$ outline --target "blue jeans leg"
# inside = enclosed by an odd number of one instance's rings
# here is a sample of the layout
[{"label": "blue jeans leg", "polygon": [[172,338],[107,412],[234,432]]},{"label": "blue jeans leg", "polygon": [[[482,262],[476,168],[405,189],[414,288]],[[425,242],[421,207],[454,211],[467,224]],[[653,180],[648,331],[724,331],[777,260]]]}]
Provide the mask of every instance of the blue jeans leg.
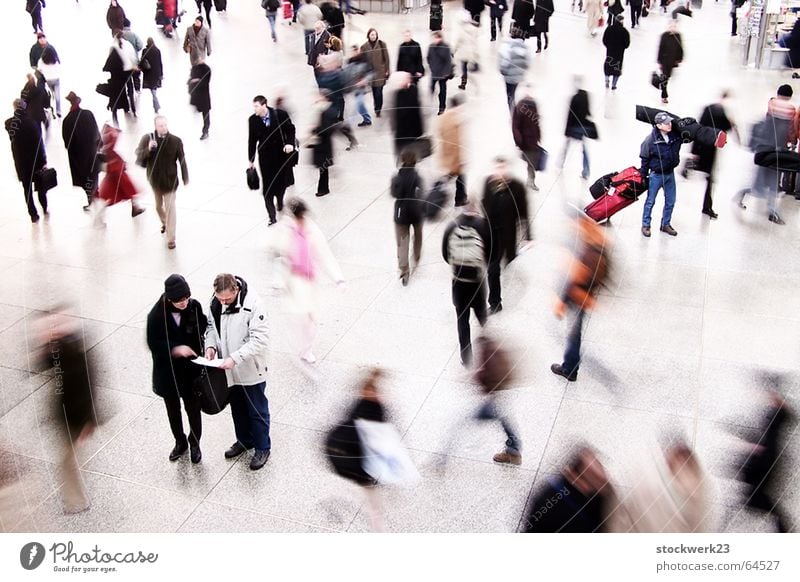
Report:
[{"label": "blue jeans leg", "polygon": [[360,90],[355,91],[356,109],[359,115],[361,115],[363,121],[369,123],[373,122],[372,121],[365,104],[364,97],[364,92]]},{"label": "blue jeans leg", "polygon": [[578,307],[574,322],[567,341],[567,347],[565,351],[562,367],[568,374],[577,374],[580,364],[580,352],[582,329],[584,315],[584,311]]},{"label": "blue jeans leg", "polygon": [[669,174],[664,176],[663,186],[665,197],[665,205],[661,223],[662,227],[670,225],[672,213],[676,202],[676,185],[674,173]]},{"label": "blue jeans leg", "polygon": [[651,172],[649,176],[649,185],[647,197],[644,205],[642,221],[642,227],[651,227],[651,220],[652,210],[659,190],[662,186],[663,178],[662,174],[653,173]]},{"label": "blue jeans leg", "polygon": [[272,39],[275,40],[277,39],[276,34],[276,19],[277,13],[267,13],[266,16],[269,22],[270,26]]},{"label": "blue jeans leg", "polygon": [[586,179],[590,174],[590,168],[588,152],[587,144],[585,139],[581,140],[583,152],[583,170],[582,177]]},{"label": "blue jeans leg", "polygon": [[521,454],[521,441],[515,428],[508,417],[498,411],[494,397],[489,397],[485,403],[477,410],[474,416],[475,420],[499,420],[503,429],[507,437],[506,444],[506,452],[510,454],[517,455]]},{"label": "blue jeans leg", "polygon": [[253,447],[257,450],[270,450],[271,442],[269,434],[270,422],[269,404],[266,394],[266,383],[262,382],[256,385],[232,387],[231,400],[232,411],[237,437],[248,448]]}]

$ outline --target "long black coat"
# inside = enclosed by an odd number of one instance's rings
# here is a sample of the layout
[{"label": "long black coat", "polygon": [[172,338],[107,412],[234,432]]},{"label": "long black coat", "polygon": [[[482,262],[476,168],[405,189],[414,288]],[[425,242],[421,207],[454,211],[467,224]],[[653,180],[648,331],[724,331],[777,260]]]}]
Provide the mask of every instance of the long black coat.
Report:
[{"label": "long black coat", "polygon": [[425,71],[423,63],[423,58],[420,44],[413,40],[401,43],[398,50],[397,70],[407,72],[414,76],[418,73],[424,75]]},{"label": "long black coat", "polygon": [[[161,87],[163,76],[163,65],[160,51],[155,45],[151,45],[143,50],[140,61],[140,67],[142,71],[142,87],[146,89],[156,89]],[[151,68],[147,69],[141,66],[145,59]]]},{"label": "long black coat", "polygon": [[338,107],[334,102],[329,107],[321,113],[319,123],[313,132],[318,138],[318,142],[314,145],[313,154],[313,159],[314,165],[320,168],[324,166],[330,166],[334,164],[332,136],[338,124]]},{"label": "long black coat", "polygon": [[21,91],[20,96],[27,106],[26,109],[29,117],[33,120],[40,123],[46,123],[47,119],[45,110],[50,107],[50,101],[46,86],[45,80],[41,73],[35,72],[35,82],[27,82]]},{"label": "long black coat", "polygon": [[283,152],[283,148],[287,145],[295,146],[295,128],[288,114],[280,109],[268,108],[270,120],[270,126],[266,127],[263,121],[253,113],[248,120],[248,158],[251,163],[255,161],[258,152],[258,161],[263,180],[268,192],[272,186],[280,188],[287,185],[287,178],[291,168],[288,163],[288,156]]},{"label": "long black coat", "polygon": [[412,141],[422,136],[424,131],[417,86],[412,83],[409,87],[398,90],[396,96],[393,127],[394,131],[396,147],[396,151],[400,151],[406,142]]},{"label": "long black coat", "polygon": [[664,73],[669,76],[671,72],[684,58],[682,39],[679,33],[674,33],[667,31],[661,36],[657,58],[657,62],[662,66]]},{"label": "long black coat", "polygon": [[12,117],[5,121],[5,127],[10,137],[12,153],[18,178],[23,184],[29,184],[33,179],[34,174],[42,168],[47,162],[44,144],[42,140],[41,125],[29,117],[25,110],[17,109]]},{"label": "long black coat", "polygon": [[108,83],[109,89],[109,100],[107,108],[112,111],[122,108],[125,112],[129,112],[129,104],[126,89],[126,84],[129,74],[124,70],[121,58],[115,49],[111,48],[102,71],[108,72],[110,76]]},{"label": "long black coat", "polygon": [[534,20],[533,29],[534,33],[545,33],[549,32],[549,20],[553,13],[554,9],[553,0],[537,0],[535,7]]},{"label": "long black coat", "polygon": [[514,0],[514,4],[512,10],[512,20],[518,28],[525,32],[530,32],[531,28],[531,20],[535,14],[535,7],[532,0]]},{"label": "long black coat", "polygon": [[630,44],[630,37],[629,33],[620,22],[616,22],[605,29],[603,37],[603,43],[606,48],[606,58],[604,62],[604,74],[607,76],[621,76],[624,53]]},{"label": "long black coat", "polygon": [[203,62],[192,66],[188,85],[190,93],[190,104],[194,106],[199,112],[207,112],[211,110],[210,89],[211,68]]},{"label": "long black coat", "polygon": [[486,183],[482,201],[484,215],[489,222],[492,234],[492,255],[496,258],[505,258],[508,263],[516,257],[519,230],[527,241],[531,238],[526,191],[524,185],[515,179],[509,178],[501,182],[490,176]]},{"label": "long black coat", "polygon": [[[727,116],[722,105],[717,103],[706,106],[702,112],[699,122],[702,126],[712,127],[716,130],[726,131],[730,131],[733,125]],[[701,172],[710,173],[713,171],[716,159],[717,148],[712,144],[705,144],[695,140],[692,145],[692,154],[697,156],[694,165],[694,169]]]},{"label": "long black coat", "polygon": [[176,324],[170,305],[163,294],[148,314],[147,321],[146,335],[153,362],[153,392],[162,397],[172,397],[185,396],[192,388],[192,383],[200,374],[202,370],[201,366],[191,363],[190,358],[173,358],[171,352],[174,347],[184,345],[191,347],[199,356],[203,354],[203,340],[208,321],[200,303],[191,298],[186,309],[180,312],[180,325]]},{"label": "long black coat", "polygon": [[100,133],[93,113],[88,110],[77,108],[70,111],[64,119],[62,126],[62,135],[68,154],[73,186],[81,187],[90,192],[96,190],[99,168],[97,155],[100,145]]}]

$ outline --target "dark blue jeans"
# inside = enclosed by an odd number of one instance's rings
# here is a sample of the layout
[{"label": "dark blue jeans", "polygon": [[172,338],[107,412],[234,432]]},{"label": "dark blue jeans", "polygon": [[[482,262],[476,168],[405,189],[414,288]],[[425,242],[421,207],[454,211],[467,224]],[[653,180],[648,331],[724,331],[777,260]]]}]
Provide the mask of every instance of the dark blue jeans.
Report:
[{"label": "dark blue jeans", "polygon": [[562,369],[569,375],[577,374],[580,364],[580,349],[584,312],[579,306],[576,310],[575,319],[567,340],[567,344],[562,365]]},{"label": "dark blue jeans", "polygon": [[663,188],[665,200],[661,223],[662,227],[670,225],[671,218],[676,199],[676,183],[673,171],[668,174],[659,174],[651,171],[649,178],[649,188],[643,211],[642,226],[646,227],[650,227],[651,223],[651,215],[655,200],[659,190]]},{"label": "dark blue jeans", "polygon": [[230,388],[230,403],[236,437],[239,442],[246,447],[261,450],[271,450],[271,442],[269,434],[270,422],[269,404],[266,394],[266,382],[248,386],[235,385]]},{"label": "dark blue jeans", "polygon": [[500,423],[507,436],[506,444],[506,452],[510,454],[517,455],[521,454],[521,441],[515,428],[511,423],[508,417],[498,412],[494,397],[490,397],[476,412],[474,417],[478,420],[499,420]]}]

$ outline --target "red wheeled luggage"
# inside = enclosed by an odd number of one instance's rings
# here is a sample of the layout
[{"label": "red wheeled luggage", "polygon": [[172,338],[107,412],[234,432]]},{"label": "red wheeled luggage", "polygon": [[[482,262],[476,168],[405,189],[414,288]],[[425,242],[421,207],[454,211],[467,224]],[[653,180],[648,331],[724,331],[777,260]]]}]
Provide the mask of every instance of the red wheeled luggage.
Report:
[{"label": "red wheeled luggage", "polygon": [[584,208],[584,212],[591,218],[597,222],[602,222],[608,219],[622,209],[634,203],[637,199],[624,197],[613,189],[607,194],[602,196]]},{"label": "red wheeled luggage", "polygon": [[293,6],[290,0],[284,0],[282,5],[283,7],[283,20],[292,20],[293,16]]},{"label": "red wheeled luggage", "polygon": [[[605,221],[624,208],[636,201],[641,194],[647,191],[649,181],[642,177],[638,169],[634,167],[629,167],[611,176],[607,175],[602,177],[591,186],[590,192],[596,199],[584,209],[587,215],[597,222]],[[604,186],[607,190],[604,194],[597,191]]]}]

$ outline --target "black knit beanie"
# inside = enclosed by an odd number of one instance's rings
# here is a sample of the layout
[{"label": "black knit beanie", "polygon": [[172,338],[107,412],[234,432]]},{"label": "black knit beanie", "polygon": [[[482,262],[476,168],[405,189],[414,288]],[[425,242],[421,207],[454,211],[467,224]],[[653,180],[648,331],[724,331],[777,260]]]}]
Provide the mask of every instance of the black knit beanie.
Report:
[{"label": "black knit beanie", "polygon": [[171,301],[178,301],[190,297],[191,293],[190,288],[184,277],[178,274],[171,274],[165,281],[165,296]]}]

